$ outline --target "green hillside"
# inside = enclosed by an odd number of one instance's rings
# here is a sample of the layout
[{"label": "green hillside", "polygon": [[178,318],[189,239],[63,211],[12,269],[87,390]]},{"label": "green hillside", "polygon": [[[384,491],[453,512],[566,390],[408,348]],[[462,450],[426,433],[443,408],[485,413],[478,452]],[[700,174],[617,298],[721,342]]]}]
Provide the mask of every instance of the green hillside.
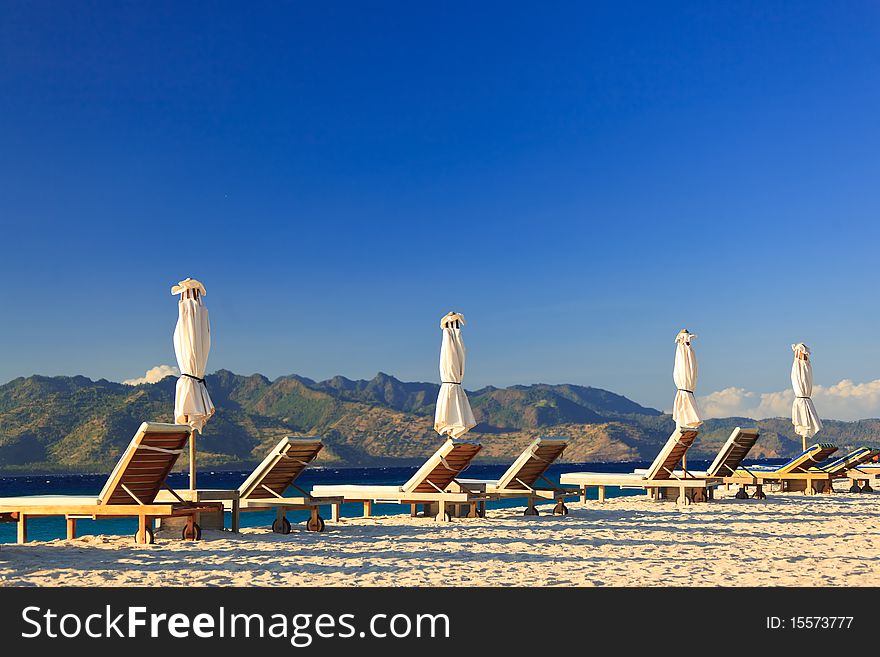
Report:
[{"label": "green hillside", "polygon": [[[435,449],[439,439],[432,427],[434,405],[439,386],[433,383],[406,383],[382,372],[370,380],[350,380],[340,376],[320,382],[293,375],[270,380],[261,375],[242,376],[223,370],[207,376],[207,384],[218,411],[198,440],[200,466],[242,469],[261,459],[267,449],[285,435],[319,435],[326,441],[323,463],[350,466],[414,463]],[[61,471],[103,471],[111,467],[142,420],[171,421],[175,382],[172,376],[157,383],[134,386],[82,377],[31,376],[0,385],[0,472]],[[566,456],[569,461],[616,461],[652,458],[673,427],[671,417],[605,390],[582,386],[538,384],[505,388],[489,387],[468,393],[479,425],[468,435],[484,444],[482,459],[505,461],[536,436],[565,436],[571,441]],[[759,426],[763,434],[754,453],[760,456],[787,456],[799,449],[800,442],[786,419],[753,420],[733,418],[707,421],[692,454],[708,459],[734,426]],[[860,444],[880,446],[880,420],[866,420],[852,423],[827,421],[821,439],[842,446]]]}]

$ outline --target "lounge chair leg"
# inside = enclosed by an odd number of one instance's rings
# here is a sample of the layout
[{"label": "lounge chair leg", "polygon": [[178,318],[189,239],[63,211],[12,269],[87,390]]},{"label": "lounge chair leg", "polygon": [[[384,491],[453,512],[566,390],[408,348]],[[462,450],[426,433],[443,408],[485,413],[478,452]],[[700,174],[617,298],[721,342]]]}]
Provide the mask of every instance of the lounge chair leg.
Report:
[{"label": "lounge chair leg", "polygon": [[438,501],[438,512],[436,516],[435,515],[435,520],[440,521],[451,521],[451,515],[447,509],[446,501],[442,499]]},{"label": "lounge chair leg", "polygon": [[331,519],[334,523],[340,521],[340,504],[332,504],[331,507]]},{"label": "lounge chair leg", "polygon": [[67,540],[74,540],[76,537],[76,528],[77,520],[74,518],[66,518],[67,532]]},{"label": "lounge chair leg", "polygon": [[232,504],[231,519],[231,531],[234,533],[240,533],[240,500],[236,495],[236,499],[234,499]]},{"label": "lounge chair leg", "polygon": [[599,486],[598,489],[598,502],[600,503],[604,503],[605,501],[605,486]]},{"label": "lounge chair leg", "polygon": [[687,489],[683,487],[679,489],[679,496],[677,499],[677,504],[684,506],[687,506],[691,504],[691,500],[687,493]]},{"label": "lounge chair leg", "polygon": [[478,508],[477,510],[478,502],[470,502],[469,507],[468,518],[479,518]]},{"label": "lounge chair leg", "polygon": [[480,516],[484,518],[486,517],[486,503],[487,502],[483,501],[480,504]]},{"label": "lounge chair leg", "polygon": [[325,528],[325,524],[323,519],[319,513],[319,507],[312,507],[310,520],[307,523],[307,531],[323,532]]},{"label": "lounge chair leg", "polygon": [[418,513],[418,505],[416,504],[411,504],[410,507],[410,516],[414,518],[415,517],[417,517]]},{"label": "lounge chair leg", "polygon": [[291,524],[286,517],[286,507],[280,506],[276,508],[276,518],[271,527],[273,532],[285,535],[289,534],[291,530]]},{"label": "lounge chair leg", "polygon": [[28,518],[26,514],[20,512],[17,524],[17,543],[22,544],[27,541],[27,526]]},{"label": "lounge chair leg", "polygon": [[581,502],[586,505],[587,499],[587,488],[585,487],[581,489]]},{"label": "lounge chair leg", "polygon": [[136,542],[139,544],[144,544],[147,542],[146,537],[146,516],[140,515],[138,518],[138,528],[136,536]]},{"label": "lounge chair leg", "polygon": [[557,498],[557,502],[553,510],[553,515],[568,515],[569,511],[565,503],[565,498]]},{"label": "lounge chair leg", "polygon": [[372,501],[366,500],[368,501],[364,501],[363,517],[368,518],[372,517]]}]

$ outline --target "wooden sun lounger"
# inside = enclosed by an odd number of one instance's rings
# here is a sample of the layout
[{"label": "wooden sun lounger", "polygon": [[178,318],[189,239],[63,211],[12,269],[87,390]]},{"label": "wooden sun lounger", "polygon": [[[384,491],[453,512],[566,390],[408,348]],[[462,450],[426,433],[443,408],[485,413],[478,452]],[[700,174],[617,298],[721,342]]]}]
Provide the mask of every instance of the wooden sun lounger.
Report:
[{"label": "wooden sun lounger", "polygon": [[874,491],[869,482],[874,479],[880,478],[880,463],[876,462],[880,454],[880,450],[876,450],[867,448],[861,448],[867,450],[858,463],[849,464],[842,476],[848,479],[850,485],[849,492],[856,493],[869,493]]},{"label": "wooden sun lounger", "polygon": [[539,515],[535,502],[541,500],[555,501],[556,505],[553,510],[553,515],[565,515],[569,512],[563,501],[568,498],[576,498],[579,492],[577,488],[564,488],[556,485],[545,476],[546,470],[563,454],[568,442],[562,439],[537,438],[527,447],[500,478],[495,480],[475,479],[456,479],[449,490],[465,490],[485,493],[490,500],[525,498],[528,505],[523,515],[530,516]]},{"label": "wooden sun lounger", "polygon": [[154,543],[153,519],[186,516],[187,523],[183,530],[183,538],[199,540],[201,532],[196,520],[198,512],[222,510],[222,505],[205,503],[193,504],[181,501],[172,503],[157,503],[155,499],[191,435],[189,426],[144,422],[140,427],[120,459],[97,498],[86,496],[27,496],[0,498],[0,515],[18,523],[18,543],[26,543],[28,519],[33,517],[64,516],[67,522],[67,539],[75,539],[77,520],[128,517],[138,517],[138,528],[134,539],[139,543]]},{"label": "wooden sun lounger", "polygon": [[311,494],[320,497],[342,497],[345,502],[362,502],[364,506],[364,517],[371,517],[373,503],[387,503],[410,504],[412,517],[417,515],[418,505],[424,505],[426,514],[434,515],[437,520],[452,520],[452,505],[465,505],[469,507],[468,517],[477,517],[479,513],[479,504],[487,499],[485,494],[463,490],[455,492],[449,490],[457,475],[467,468],[481,448],[479,443],[449,438],[419,469],[407,482],[400,486],[390,485],[321,485],[313,487]]},{"label": "wooden sun lounger", "polygon": [[[259,466],[253,471],[239,488],[239,506],[241,511],[276,509],[276,518],[272,525],[272,531],[287,535],[291,530],[291,525],[286,516],[287,510],[304,509],[311,511],[311,516],[306,525],[307,530],[321,532],[325,530],[325,522],[318,511],[321,506],[331,506],[333,521],[339,521],[339,507],[343,502],[342,496],[312,496],[294,482],[323,449],[323,442],[317,438],[287,438],[282,439],[271,451]],[[299,495],[290,496],[285,494],[292,487]]]},{"label": "wooden sun lounger", "polygon": [[[715,479],[733,475],[740,467],[743,461],[759,438],[759,432],[756,428],[743,429],[739,427],[735,427],[728,438],[719,450],[715,458],[706,471],[688,471],[693,476]],[[742,486],[736,495],[736,499],[748,499],[748,494]],[[636,474],[645,474],[648,470],[636,470]],[[683,471],[675,471],[680,475]]]},{"label": "wooden sun lounger", "polygon": [[845,478],[848,471],[872,460],[877,457],[880,451],[865,447],[861,447],[853,450],[843,456],[833,459],[829,459],[810,469],[813,470],[823,472],[830,475],[834,478]]},{"label": "wooden sun lounger", "polygon": [[612,486],[623,488],[641,488],[647,490],[653,498],[677,491],[677,503],[685,505],[710,498],[712,488],[721,482],[720,478],[697,477],[686,471],[676,471],[687,451],[692,445],[698,434],[698,430],[687,428],[677,428],[672,433],[650,467],[644,474],[630,473],[575,472],[561,474],[560,483],[577,486],[580,490],[585,503],[587,488],[594,487],[598,489],[600,502],[605,502],[605,487]]},{"label": "wooden sun lounger", "polygon": [[829,444],[815,444],[783,465],[779,466],[743,466],[731,475],[724,477],[724,484],[738,484],[744,487],[753,486],[757,489],[752,498],[763,499],[767,496],[762,488],[769,483],[779,484],[783,491],[803,490],[805,494],[811,495],[821,491],[832,492],[832,483],[833,475],[817,467],[838,449],[834,446]]}]

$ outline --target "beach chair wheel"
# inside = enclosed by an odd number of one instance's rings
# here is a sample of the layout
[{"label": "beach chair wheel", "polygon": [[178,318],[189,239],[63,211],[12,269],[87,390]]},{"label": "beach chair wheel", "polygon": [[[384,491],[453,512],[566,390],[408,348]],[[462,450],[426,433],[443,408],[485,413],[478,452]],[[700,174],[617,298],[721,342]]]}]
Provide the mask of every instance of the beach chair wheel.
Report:
[{"label": "beach chair wheel", "polygon": [[569,514],[569,510],[564,503],[560,502],[554,507],[553,512],[554,515],[560,515],[564,516]]},{"label": "beach chair wheel", "polygon": [[756,491],[752,496],[753,499],[762,500],[766,499],[766,494],[762,491]]},{"label": "beach chair wheel", "polygon": [[[319,532],[323,532],[325,529],[325,523],[323,519],[319,516],[313,519],[311,517],[307,522],[306,526],[308,531]],[[289,522],[288,525],[288,533],[289,531]]]},{"label": "beach chair wheel", "polygon": [[538,516],[539,512],[537,508],[533,507],[528,507],[524,510],[523,515],[526,516]]},{"label": "beach chair wheel", "polygon": [[687,506],[691,505],[692,501],[688,495],[684,494],[685,495],[680,495],[677,500],[677,503],[683,506]]},{"label": "beach chair wheel", "polygon": [[285,534],[289,534],[291,530],[291,524],[288,519],[285,517],[280,519],[276,519],[273,523],[271,528],[274,533]]},{"label": "beach chair wheel", "polygon": [[745,488],[740,488],[736,494],[735,493],[735,498],[740,500],[744,500],[749,498],[749,496]]},{"label": "beach chair wheel", "polygon": [[[155,544],[155,538],[153,530],[148,527],[145,530],[145,536],[146,540],[142,544]],[[140,532],[135,532],[134,537],[135,543],[141,544],[138,534]]]},{"label": "beach chair wheel", "polygon": [[858,483],[854,483],[849,489],[850,494],[851,493],[859,493],[863,491],[863,489],[859,487]]},{"label": "beach chair wheel", "polygon": [[201,528],[197,523],[193,523],[191,533],[185,525],[182,531],[182,538],[185,540],[192,540],[196,541],[201,540]]},{"label": "beach chair wheel", "polygon": [[869,493],[873,492],[873,488],[867,483],[865,485],[861,487],[861,492],[864,493]]}]

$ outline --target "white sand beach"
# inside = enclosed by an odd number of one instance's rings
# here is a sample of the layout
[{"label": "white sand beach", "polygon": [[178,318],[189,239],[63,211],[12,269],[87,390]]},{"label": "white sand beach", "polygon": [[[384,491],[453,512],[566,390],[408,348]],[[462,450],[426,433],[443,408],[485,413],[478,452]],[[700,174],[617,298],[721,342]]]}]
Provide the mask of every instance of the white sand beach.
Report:
[{"label": "white sand beach", "polygon": [[160,538],[155,545],[135,546],[130,536],[105,536],[1,546],[0,551],[0,585],[75,586],[275,586],[591,586],[602,585],[627,586],[795,586],[869,586],[880,582],[880,494],[850,494],[840,481],[837,494],[806,497],[798,493],[770,495],[766,501],[738,501],[722,490],[716,502],[681,508],[670,502],[653,502],[644,497],[611,498],[605,503],[571,503],[568,517],[523,517],[517,509],[491,510],[488,518],[441,523],[405,516],[347,519],[319,535],[297,527],[286,537],[261,529],[245,529],[241,535],[207,531],[203,541],[195,543]]}]

